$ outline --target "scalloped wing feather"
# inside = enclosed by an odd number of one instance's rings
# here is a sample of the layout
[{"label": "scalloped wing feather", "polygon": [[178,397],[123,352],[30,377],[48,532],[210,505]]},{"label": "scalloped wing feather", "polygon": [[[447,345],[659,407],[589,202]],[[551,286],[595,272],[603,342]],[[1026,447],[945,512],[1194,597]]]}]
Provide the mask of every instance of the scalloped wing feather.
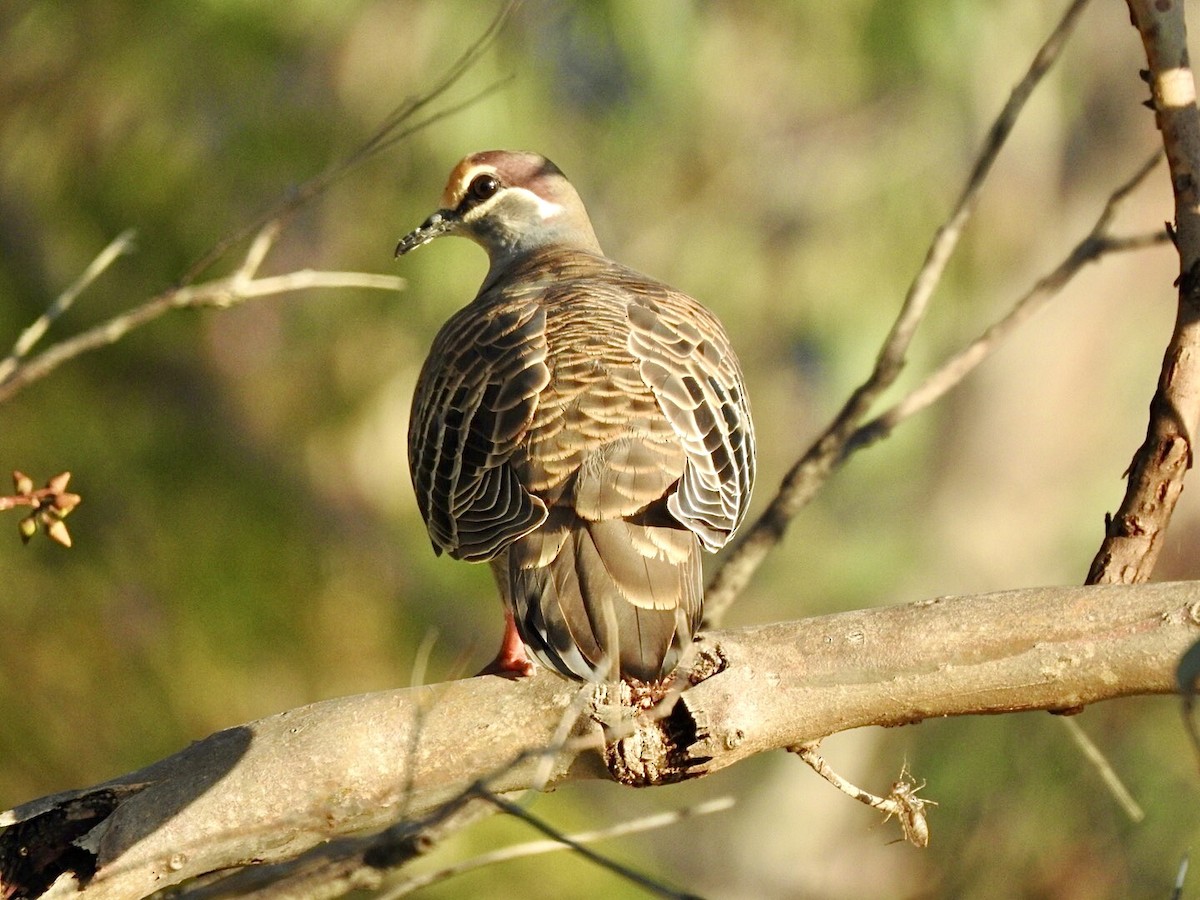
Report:
[{"label": "scalloped wing feather", "polygon": [[409,428],[410,468],[419,506],[435,550],[468,561],[482,561],[494,556],[507,544],[537,527],[546,517],[546,505],[528,491],[508,461],[526,435],[537,406],[538,396],[549,381],[544,310],[532,302],[521,301],[486,310],[469,305],[449,320],[437,336],[418,381]]}]

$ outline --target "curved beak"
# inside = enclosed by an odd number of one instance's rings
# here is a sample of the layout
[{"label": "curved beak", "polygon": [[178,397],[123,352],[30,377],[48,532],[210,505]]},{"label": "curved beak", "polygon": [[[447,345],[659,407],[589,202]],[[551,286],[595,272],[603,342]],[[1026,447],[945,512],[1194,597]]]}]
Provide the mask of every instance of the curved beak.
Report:
[{"label": "curved beak", "polygon": [[441,236],[454,230],[460,220],[458,216],[453,210],[443,209],[435,212],[420,226],[398,241],[395,251],[395,259]]}]

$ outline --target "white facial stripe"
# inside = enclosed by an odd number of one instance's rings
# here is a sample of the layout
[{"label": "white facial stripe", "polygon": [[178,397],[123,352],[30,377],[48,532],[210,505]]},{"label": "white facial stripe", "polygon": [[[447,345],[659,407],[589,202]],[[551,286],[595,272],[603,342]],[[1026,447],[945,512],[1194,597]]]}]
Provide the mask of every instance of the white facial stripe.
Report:
[{"label": "white facial stripe", "polygon": [[[519,202],[527,205],[536,211],[537,216],[543,221],[551,220],[563,211],[563,207],[559,204],[546,200],[527,188],[519,187],[503,187],[493,197],[468,209],[464,216],[464,220],[471,221],[484,217],[489,213],[492,207],[505,197],[511,198],[515,196],[520,198]],[[495,170],[487,166],[477,166],[466,173],[463,183],[467,185],[480,174],[495,174]]]},{"label": "white facial stripe", "polygon": [[528,189],[519,187],[507,189],[508,194],[519,194],[523,200],[535,208],[542,221],[550,220],[563,211],[563,206],[544,199]]}]

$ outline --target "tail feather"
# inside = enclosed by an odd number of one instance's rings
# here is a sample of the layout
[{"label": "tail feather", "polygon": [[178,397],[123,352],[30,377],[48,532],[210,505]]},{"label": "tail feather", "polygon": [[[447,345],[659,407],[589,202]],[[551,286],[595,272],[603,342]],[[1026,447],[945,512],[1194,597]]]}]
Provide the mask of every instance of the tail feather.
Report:
[{"label": "tail feather", "polygon": [[575,521],[550,531],[557,536],[558,550],[552,555],[544,537],[516,540],[498,562],[497,576],[514,611],[524,641],[543,663],[583,679],[630,677],[654,682],[669,673],[700,622],[703,600],[699,539],[691,532],[679,527],[640,524],[623,519],[587,521],[568,513]]}]

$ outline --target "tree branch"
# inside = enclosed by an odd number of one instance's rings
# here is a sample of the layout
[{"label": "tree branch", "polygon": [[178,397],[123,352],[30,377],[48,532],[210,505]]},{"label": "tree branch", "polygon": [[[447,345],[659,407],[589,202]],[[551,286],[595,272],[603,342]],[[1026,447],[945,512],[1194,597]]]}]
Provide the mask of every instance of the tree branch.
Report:
[{"label": "tree branch", "polygon": [[252,243],[243,262],[232,275],[198,284],[170,289],[126,312],[117,315],[79,334],[59,342],[32,358],[15,364],[4,379],[0,379],[0,403],[7,401],[25,387],[49,374],[61,364],[86,352],[115,343],[131,331],[146,324],[175,309],[209,307],[226,308],[247,299],[311,289],[354,289],[402,290],[406,282],[399,277],[367,273],[300,270],[280,275],[258,278],[254,276],[279,231],[279,223],[271,222],[266,225]]},{"label": "tree branch", "polygon": [[[117,342],[129,332],[155,320],[171,310],[199,306],[225,307],[244,299],[313,288],[359,288],[393,290],[404,287],[402,278],[364,273],[302,270],[270,278],[254,278],[288,214],[314,199],[347,174],[388,147],[479,101],[499,85],[494,84],[460,102],[416,118],[434,102],[444,96],[490,47],[516,5],[509,2],[491,20],[479,37],[453,62],[431,88],[397,106],[359,147],[296,187],[247,224],[230,232],[192,264],[176,285],[137,306],[67,340],[56,344],[30,360],[24,357],[46,329],[109,264],[129,247],[133,232],[125,232],[102,251],[76,283],[62,295],[20,337],[12,353],[0,363],[0,403],[6,402],[28,385],[48,375],[61,364],[81,354]],[[250,235],[256,235],[234,275],[194,285],[199,276]]]},{"label": "tree branch", "polygon": [[956,386],[995,351],[1007,337],[1045,307],[1087,265],[1111,253],[1138,250],[1164,243],[1169,239],[1166,230],[1125,237],[1114,237],[1109,230],[1121,203],[1145,180],[1162,157],[1161,152],[1155,152],[1134,175],[1110,196],[1092,229],[1052,271],[1042,277],[1012,305],[1008,312],[950,358],[896,404],[857,429],[848,441],[845,450],[846,456],[889,436],[898,424],[931,405]]},{"label": "tree branch", "polygon": [[[701,636],[688,687],[668,715],[651,722],[612,705],[606,686],[597,686],[564,751],[552,754],[546,786],[582,778],[607,778],[637,785],[661,784],[706,775],[764,751],[797,746],[852,727],[914,723],[928,717],[1040,709],[1065,710],[1120,696],[1171,692],[1177,656],[1200,634],[1200,583],[1023,590],[860,611]],[[541,761],[581,687],[544,670],[525,680],[485,677],[327,701],[219,732],[157,763],[88,789],[42,798],[0,815],[0,884],[38,896],[58,878],[54,896],[131,897],[223,868],[288,859],[333,837],[424,815],[467,791],[482,778],[493,793],[543,787]],[[622,722],[635,730],[604,747],[603,727]]]},{"label": "tree branch", "polygon": [[1165,532],[1194,456],[1194,437],[1200,418],[1200,248],[1200,112],[1197,108],[1195,81],[1189,65],[1184,3],[1128,0],[1129,8],[1144,45],[1153,105],[1165,148],[1175,200],[1175,241],[1180,257],[1179,295],[1176,321],[1165,354],[1158,386],[1152,399],[1146,438],[1135,454],[1129,469],[1125,496],[1115,516],[1106,517],[1105,537],[1089,569],[1087,583],[1136,583],[1148,580],[1158,557]]},{"label": "tree branch", "polygon": [[74,283],[59,295],[41,315],[22,332],[8,357],[0,362],[0,384],[5,383],[20,363],[24,359],[53,323],[72,306],[77,297],[101,275],[120,256],[131,252],[135,235],[133,229],[127,229],[111,242],[98,254]]},{"label": "tree branch", "polygon": [[936,232],[923,264],[911,284],[898,315],[881,348],[871,375],[854,391],[828,427],[787,473],[766,511],[744,533],[715,574],[705,591],[706,625],[718,624],[725,610],[742,591],[791,522],[844,460],[846,446],[875,401],[895,382],[903,368],[907,350],[928,309],[930,301],[994,163],[1027,100],[1060,55],[1088,0],[1074,0],[1050,36],[1037,52],[1032,63],[992,125],[950,217]]},{"label": "tree branch", "polygon": [[669,826],[688,819],[726,810],[734,805],[733,799],[727,797],[698,804],[692,807],[650,815],[605,828],[567,835],[565,841],[558,838],[508,846],[435,871],[416,876],[400,884],[390,886],[379,900],[397,900],[425,887],[482,867],[534,855],[539,855],[571,849],[572,845],[591,843]]}]

